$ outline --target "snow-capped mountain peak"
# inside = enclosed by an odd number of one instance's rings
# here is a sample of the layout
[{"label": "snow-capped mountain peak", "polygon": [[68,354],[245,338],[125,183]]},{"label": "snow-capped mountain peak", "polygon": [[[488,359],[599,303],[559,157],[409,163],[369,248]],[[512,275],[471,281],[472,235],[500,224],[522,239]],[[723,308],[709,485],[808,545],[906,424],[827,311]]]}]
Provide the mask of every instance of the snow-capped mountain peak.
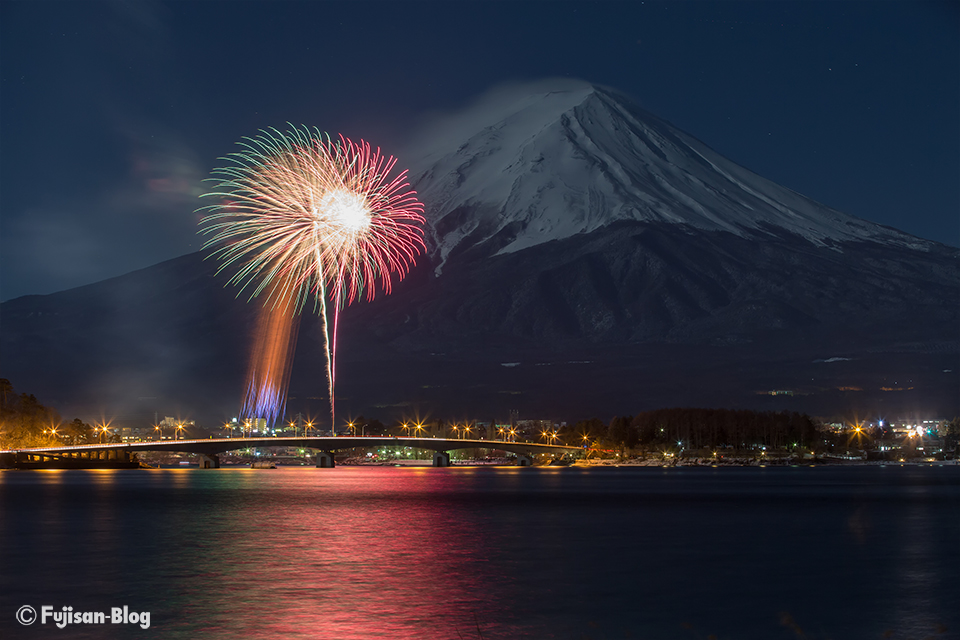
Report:
[{"label": "snow-capped mountain peak", "polygon": [[475,107],[435,125],[411,170],[412,183],[424,201],[441,269],[453,253],[482,245],[489,254],[506,253],[592,231],[619,220],[675,223],[705,230],[721,230],[744,236],[789,232],[816,244],[837,247],[848,241],[881,241],[922,249],[930,242],[836,211],[759,176],[716,153],[706,145],[638,107],[613,90],[578,81],[555,80],[503,89],[488,95]]}]

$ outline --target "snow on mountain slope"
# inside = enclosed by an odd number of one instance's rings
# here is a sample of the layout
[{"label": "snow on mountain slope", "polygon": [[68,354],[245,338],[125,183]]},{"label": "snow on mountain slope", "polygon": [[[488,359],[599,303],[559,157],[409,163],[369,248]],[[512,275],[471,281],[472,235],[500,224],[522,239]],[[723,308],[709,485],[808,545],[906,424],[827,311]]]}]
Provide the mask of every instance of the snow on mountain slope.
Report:
[{"label": "snow on mountain slope", "polygon": [[744,237],[789,233],[798,235],[816,245],[840,248],[840,242],[875,241],[924,250],[934,243],[836,211],[761,177],[725,158],[699,141],[640,108],[615,91],[578,81],[550,80],[499,91],[471,109],[436,125],[430,137],[432,148],[421,148],[410,174],[411,181],[425,203],[440,267],[459,251],[479,246],[488,254],[502,254],[592,231],[619,220],[677,223],[705,230],[723,230]]}]

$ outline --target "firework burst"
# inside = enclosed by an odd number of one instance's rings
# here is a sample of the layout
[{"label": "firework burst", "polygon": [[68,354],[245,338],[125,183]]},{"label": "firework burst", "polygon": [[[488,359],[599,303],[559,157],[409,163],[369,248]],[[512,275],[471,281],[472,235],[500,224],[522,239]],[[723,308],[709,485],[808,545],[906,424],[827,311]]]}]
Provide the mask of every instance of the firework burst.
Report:
[{"label": "firework burst", "polygon": [[407,184],[405,170],[390,178],[397,161],[361,140],[358,144],[343,136],[333,139],[317,130],[293,127],[285,134],[273,128],[239,143],[243,149],[224,158],[231,165],[213,170],[214,189],[205,195],[219,201],[202,208],[201,233],[208,236],[203,246],[222,262],[217,272],[233,271],[229,281],[248,294],[250,300],[261,296],[266,306],[295,316],[310,302],[323,319],[331,413],[333,418],[337,326],[341,309],[362,297],[372,301],[379,288],[389,294],[393,275],[402,280],[423,248],[423,207]]}]

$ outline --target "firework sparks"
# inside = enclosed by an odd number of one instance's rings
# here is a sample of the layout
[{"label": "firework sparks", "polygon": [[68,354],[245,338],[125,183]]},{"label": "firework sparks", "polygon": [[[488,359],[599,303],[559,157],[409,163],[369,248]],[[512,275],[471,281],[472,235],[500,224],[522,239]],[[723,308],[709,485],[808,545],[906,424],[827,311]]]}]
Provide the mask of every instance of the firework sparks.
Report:
[{"label": "firework sparks", "polygon": [[[263,297],[264,305],[289,315],[299,314],[310,300],[323,319],[329,395],[333,419],[337,327],[341,309],[362,297],[372,301],[378,288],[389,294],[393,275],[402,280],[423,249],[423,207],[406,181],[405,170],[390,178],[396,162],[392,156],[386,157],[362,140],[358,144],[342,136],[335,140],[315,130],[294,127],[285,134],[273,129],[239,143],[243,149],[224,158],[232,165],[213,170],[215,188],[205,196],[217,198],[219,202],[202,208],[201,232],[208,236],[203,249],[212,249],[211,256],[223,261],[217,272],[232,270],[230,281],[252,298]],[[278,389],[285,386],[285,380],[269,375],[255,384]],[[263,370],[289,372],[289,367],[272,365]],[[285,390],[269,392],[277,398],[285,397]]]}]

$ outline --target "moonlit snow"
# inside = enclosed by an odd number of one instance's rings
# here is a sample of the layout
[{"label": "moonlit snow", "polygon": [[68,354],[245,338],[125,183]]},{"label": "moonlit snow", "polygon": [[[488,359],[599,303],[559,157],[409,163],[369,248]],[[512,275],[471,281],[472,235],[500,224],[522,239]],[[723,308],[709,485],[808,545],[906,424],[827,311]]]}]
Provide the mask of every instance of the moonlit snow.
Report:
[{"label": "moonlit snow", "polygon": [[489,254],[502,254],[592,231],[620,220],[676,223],[704,230],[722,230],[743,237],[790,233],[817,245],[842,249],[843,242],[860,241],[888,243],[924,250],[931,242],[839,212],[761,177],[719,155],[704,144],[640,108],[615,91],[577,81],[553,80],[527,85],[517,85],[488,94],[478,105],[457,115],[432,124],[431,147],[416,150],[410,176],[413,185],[427,205],[427,215],[439,259],[438,273],[453,252],[488,243]]}]

